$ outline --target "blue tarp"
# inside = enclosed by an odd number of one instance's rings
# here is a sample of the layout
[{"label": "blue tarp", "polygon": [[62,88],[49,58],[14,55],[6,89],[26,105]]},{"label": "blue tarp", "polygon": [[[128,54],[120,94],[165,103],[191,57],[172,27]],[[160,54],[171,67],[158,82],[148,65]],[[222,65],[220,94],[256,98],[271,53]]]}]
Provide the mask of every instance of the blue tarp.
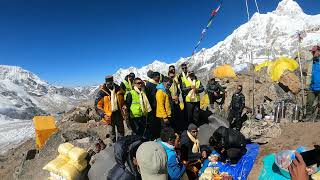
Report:
[{"label": "blue tarp", "polygon": [[[247,147],[247,153],[240,159],[238,163],[234,165],[227,163],[222,165],[219,170],[221,172],[226,172],[234,178],[232,179],[239,179],[243,180],[247,179],[248,176],[253,167],[255,161],[259,152],[259,145],[257,144],[247,144],[246,149]],[[203,164],[203,166],[200,171],[201,175],[208,166],[210,160],[206,159]]]}]

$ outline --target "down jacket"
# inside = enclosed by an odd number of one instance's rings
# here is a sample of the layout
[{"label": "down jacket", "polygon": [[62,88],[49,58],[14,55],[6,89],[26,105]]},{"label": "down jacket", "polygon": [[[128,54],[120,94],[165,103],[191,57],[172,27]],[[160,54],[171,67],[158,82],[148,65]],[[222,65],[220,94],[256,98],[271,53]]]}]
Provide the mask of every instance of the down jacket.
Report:
[{"label": "down jacket", "polygon": [[165,88],[163,84],[162,83],[157,86],[156,101],[157,102],[156,109],[156,117],[161,118],[166,118],[171,117],[171,109],[170,104],[169,97]]}]

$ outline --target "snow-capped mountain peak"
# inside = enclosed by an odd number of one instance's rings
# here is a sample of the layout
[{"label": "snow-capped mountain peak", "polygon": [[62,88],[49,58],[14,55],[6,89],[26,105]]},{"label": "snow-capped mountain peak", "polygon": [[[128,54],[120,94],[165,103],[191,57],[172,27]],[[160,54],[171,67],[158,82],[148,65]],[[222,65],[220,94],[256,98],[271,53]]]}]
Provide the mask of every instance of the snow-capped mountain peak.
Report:
[{"label": "snow-capped mountain peak", "polygon": [[282,0],[278,5],[276,9],[273,13],[280,16],[287,16],[294,17],[298,16],[305,15],[302,9],[297,2],[296,2],[292,0]]},{"label": "snow-capped mountain peak", "polygon": [[127,68],[129,69],[124,69],[120,68],[113,76],[114,76],[115,82],[120,83],[125,77],[127,75],[130,73],[135,73],[136,77],[139,77],[143,79],[148,79],[147,74],[148,70],[157,71],[163,74],[166,74],[169,66],[170,64],[165,63],[158,60],[155,60],[154,62],[146,66],[144,66],[140,68],[132,67]]},{"label": "snow-capped mountain peak", "polygon": [[[235,30],[226,38],[212,47],[207,49],[202,49],[191,57],[180,58],[175,64],[177,66],[184,62],[188,62],[190,69],[194,70],[199,78],[204,80],[211,74],[210,71],[216,66],[222,64],[230,64],[236,67],[238,66],[245,67],[245,64],[250,63],[249,54],[252,53],[253,61],[254,63],[258,63],[264,60],[271,59],[284,55],[295,56],[297,49],[298,41],[295,35],[298,32],[320,27],[320,15],[309,15],[305,14],[299,4],[293,0],[282,0],[274,11],[265,13],[261,12],[253,15],[248,22],[245,23]],[[161,64],[161,62],[156,61],[151,64],[143,67],[139,69],[132,67],[128,69],[119,69],[115,74],[116,80],[122,80],[129,72],[133,72],[146,79],[146,73],[149,69],[153,70],[157,70],[166,74],[167,68],[161,68],[166,64]],[[320,44],[320,33],[309,32],[301,43],[302,50],[307,49],[311,46],[316,44]],[[210,41],[211,36],[207,36],[205,41]]]},{"label": "snow-capped mountain peak", "polygon": [[0,65],[0,79],[4,80],[5,79],[13,81],[19,83],[17,82],[22,82],[30,80],[34,81],[34,83],[45,85],[47,85],[47,83],[46,82],[41,80],[38,76],[34,74],[29,71],[25,70],[20,67],[16,66]]}]

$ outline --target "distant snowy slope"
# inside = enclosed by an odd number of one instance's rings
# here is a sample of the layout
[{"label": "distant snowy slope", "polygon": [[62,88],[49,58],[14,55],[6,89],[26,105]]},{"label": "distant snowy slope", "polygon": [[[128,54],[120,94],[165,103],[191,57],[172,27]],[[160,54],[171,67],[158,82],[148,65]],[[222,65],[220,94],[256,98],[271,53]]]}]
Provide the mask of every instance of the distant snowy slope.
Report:
[{"label": "distant snowy slope", "polygon": [[136,74],[136,77],[139,77],[145,80],[148,80],[147,73],[149,70],[156,71],[161,72],[159,73],[167,74],[167,71],[170,64],[169,64],[155,60],[154,62],[146,66],[140,67],[142,68],[131,67],[127,69],[120,69],[113,75],[116,82],[119,83],[125,78],[125,76],[132,72]]},{"label": "distant snowy slope", "polygon": [[94,95],[90,93],[92,88],[97,88],[95,87],[85,87],[81,89],[77,89],[53,86],[42,80],[39,77],[32,73],[19,67],[13,66],[0,65],[0,114],[6,115],[10,118],[19,119],[31,119],[34,115],[41,114],[48,114],[55,113],[68,110],[76,105],[79,101],[84,100],[90,98]]}]

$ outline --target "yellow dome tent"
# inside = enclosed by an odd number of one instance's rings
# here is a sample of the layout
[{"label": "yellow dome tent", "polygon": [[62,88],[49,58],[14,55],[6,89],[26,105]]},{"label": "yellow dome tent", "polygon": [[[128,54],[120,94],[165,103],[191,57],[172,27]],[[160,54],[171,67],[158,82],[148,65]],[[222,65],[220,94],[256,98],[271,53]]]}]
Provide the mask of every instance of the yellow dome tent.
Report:
[{"label": "yellow dome tent", "polygon": [[213,76],[217,78],[236,78],[236,74],[232,67],[230,65],[226,64],[219,66],[214,69],[213,72]]}]

